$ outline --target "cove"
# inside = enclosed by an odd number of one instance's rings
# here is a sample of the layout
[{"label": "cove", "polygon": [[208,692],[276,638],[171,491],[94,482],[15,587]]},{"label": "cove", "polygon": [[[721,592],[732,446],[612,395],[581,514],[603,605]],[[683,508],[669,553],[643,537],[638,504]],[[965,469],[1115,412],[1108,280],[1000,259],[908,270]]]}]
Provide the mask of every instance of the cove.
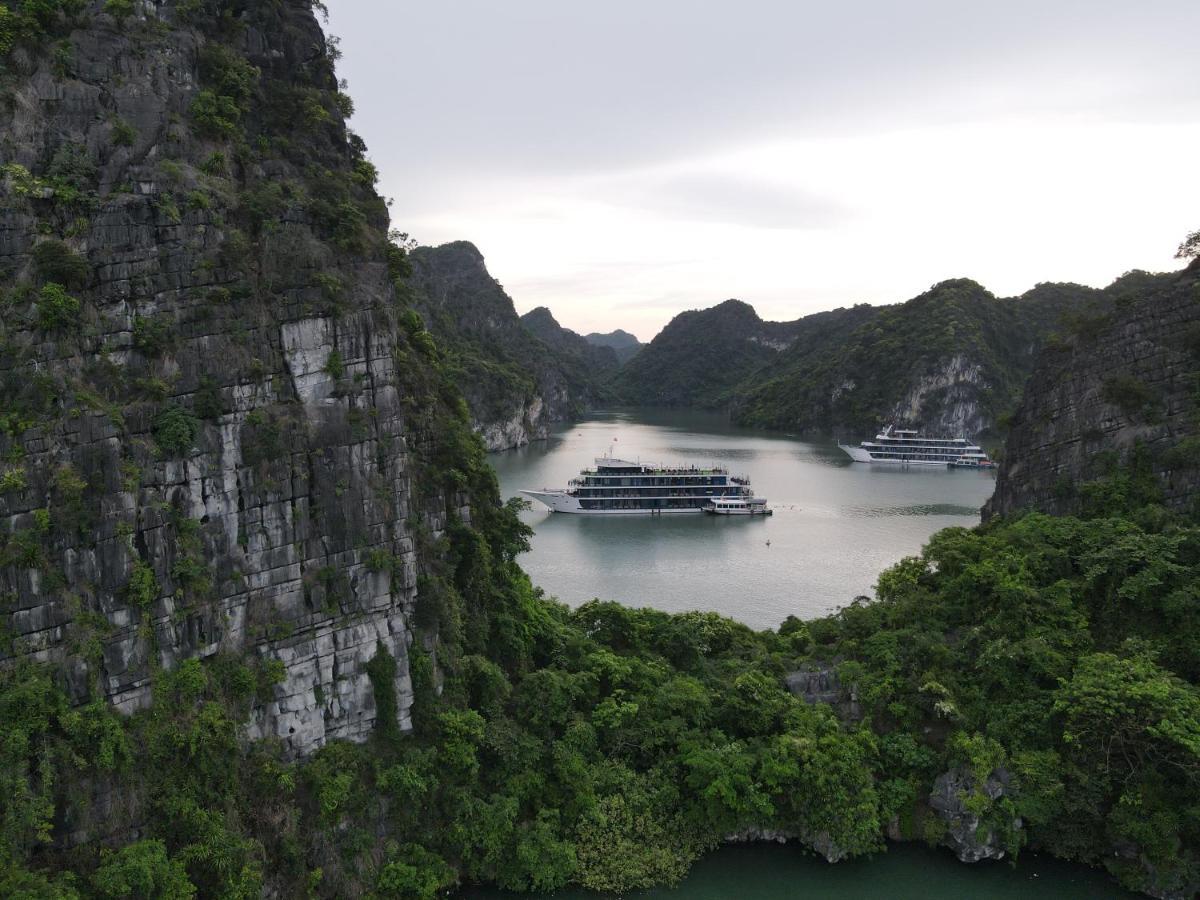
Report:
[{"label": "cove", "polygon": [[[723,847],[699,860],[682,883],[673,888],[659,888],[619,895],[650,900],[881,900],[1055,900],[1095,900],[1142,897],[1122,889],[1105,872],[1038,854],[1023,853],[1017,862],[999,861],[962,864],[949,852],[915,844],[889,844],[887,851],[876,856],[830,864],[791,845],[759,843]],[[469,900],[549,900],[607,900],[615,895],[576,889],[540,895],[519,894],[492,889],[470,888],[460,894]]]}]

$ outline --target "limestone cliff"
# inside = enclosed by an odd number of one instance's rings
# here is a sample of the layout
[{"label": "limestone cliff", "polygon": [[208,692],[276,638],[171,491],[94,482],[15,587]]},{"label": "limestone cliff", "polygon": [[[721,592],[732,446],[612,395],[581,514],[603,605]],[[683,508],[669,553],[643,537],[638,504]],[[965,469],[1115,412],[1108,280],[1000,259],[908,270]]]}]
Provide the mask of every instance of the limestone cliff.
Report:
[{"label": "limestone cliff", "polygon": [[0,269],[5,273],[0,338],[0,531],[5,665],[27,658],[57,664],[77,701],[97,693],[128,712],[148,704],[154,671],[224,651],[282,664],[282,680],[254,706],[247,734],[278,736],[293,755],[307,754],[332,738],[363,739],[375,721],[375,704],[365,664],[383,650],[393,656],[400,726],[407,726],[416,582],[449,518],[470,516],[467,496],[435,479],[423,467],[454,404],[439,392],[433,342],[397,302],[392,279],[404,269],[403,250],[386,244],[387,214],[361,143],[343,124],[350,101],[337,90],[332,51],[306,2],[210,7],[203,3],[83,4],[56,15],[47,31],[12,49],[3,75]]},{"label": "limestone cliff", "polygon": [[1200,262],[1179,273],[1151,277],[1138,273],[1113,285],[1121,297],[1113,314],[1080,322],[1074,333],[1053,344],[1041,356],[1013,422],[993,497],[985,509],[985,516],[1007,515],[1027,508],[1062,514],[1085,512],[1105,500],[1099,488],[1114,476],[1141,482],[1140,488],[1160,492],[1168,506],[1192,511],[1200,498],[1200,392],[1196,389],[1200,370]]},{"label": "limestone cliff", "polygon": [[[614,387],[625,402],[642,405],[720,407],[727,403],[730,392],[744,379],[766,366],[795,341],[802,327],[800,322],[770,322],[762,320],[752,306],[740,300],[730,299],[708,309],[687,311],[679,314],[649,343],[624,365],[614,380]],[[846,313],[840,310],[820,315],[822,319]]]},{"label": "limestone cliff", "polygon": [[1044,284],[1014,298],[998,298],[968,278],[945,281],[905,303],[882,307],[860,305],[813,314],[791,322],[763,322],[745,302],[729,301],[707,310],[681,313],[621,370],[613,383],[625,400],[638,403],[726,408],[735,422],[802,433],[834,433],[853,439],[891,422],[938,432],[997,438],[1002,431],[1002,420],[1014,409],[1039,348],[1063,318],[1092,307],[1105,308],[1112,302],[1108,293],[1073,284]]},{"label": "limestone cliff", "polygon": [[596,377],[601,378],[620,367],[617,351],[611,347],[593,343],[572,330],[560,325],[549,308],[542,306],[520,316],[522,326],[545,344],[570,357],[576,359]]},{"label": "limestone cliff", "polygon": [[599,382],[605,370],[594,367],[590,358],[546,341],[523,326],[508,295],[487,270],[482,254],[471,243],[460,241],[436,247],[418,247],[411,256],[415,272],[410,284],[413,302],[448,353],[454,380],[467,399],[474,426],[489,450],[503,450],[546,437],[553,424],[574,417],[606,395]]},{"label": "limestone cliff", "polygon": [[1002,431],[1002,420],[1016,406],[1038,350],[1064,315],[1110,302],[1104,293],[1078,285],[1041,285],[1016,298],[998,298],[968,278],[943,282],[907,302],[887,307],[857,307],[818,331],[802,328],[801,338],[737,387],[730,397],[736,421],[803,432],[831,432],[854,439],[873,432],[882,424],[897,423],[937,433],[996,439]]}]

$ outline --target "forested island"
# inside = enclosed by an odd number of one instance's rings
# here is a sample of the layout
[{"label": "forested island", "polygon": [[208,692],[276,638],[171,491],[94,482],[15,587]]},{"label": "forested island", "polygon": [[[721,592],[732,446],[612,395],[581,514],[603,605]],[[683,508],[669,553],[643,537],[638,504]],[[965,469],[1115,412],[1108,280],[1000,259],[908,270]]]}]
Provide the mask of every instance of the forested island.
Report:
[{"label": "forested island", "polygon": [[[1008,450],[984,525],[941,531],[921,554],[880,573],[877,591],[829,617],[758,632],[712,613],[669,614],[596,601],[572,610],[539,592],[518,564],[531,532],[500,493],[484,449],[492,409],[494,445],[535,437],[550,402],[565,414],[619,394],[669,343],[664,336],[630,356],[621,334],[572,339],[548,313],[523,324],[471,245],[418,250],[390,227],[364,143],[344,125],[353,104],[335,78],[336,55],[309,2],[15,0],[0,8],[3,108],[0,364],[0,895],[23,898],[354,896],[425,898],[471,882],[540,892],[571,884],[617,892],[678,881],[699,856],[731,838],[783,837],[831,861],[885,851],[890,840],[950,847],[965,863],[1033,849],[1106,869],[1124,885],[1160,898],[1193,897],[1200,883],[1200,236],[1184,239],[1181,272],[1129,276],[1102,292],[1067,284],[1000,301],[970,281],[948,282],[898,308],[837,310],[778,328],[738,305],[716,308],[770,350],[705,389],[715,399],[760,371],[736,405],[761,424],[867,422],[905,399],[873,381],[844,403],[816,403],[842,375],[826,347],[841,340],[853,361],[879,359],[897,339],[941,362],[967,344],[989,388],[969,401],[1004,422]],[[508,343],[454,305],[474,298]],[[940,330],[915,311],[937,308]]]}]

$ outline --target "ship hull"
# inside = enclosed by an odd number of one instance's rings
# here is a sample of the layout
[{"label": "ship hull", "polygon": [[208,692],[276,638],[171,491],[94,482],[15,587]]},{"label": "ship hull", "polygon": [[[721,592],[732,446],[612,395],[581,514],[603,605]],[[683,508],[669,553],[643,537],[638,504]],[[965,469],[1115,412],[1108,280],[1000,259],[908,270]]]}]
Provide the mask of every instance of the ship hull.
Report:
[{"label": "ship hull", "polygon": [[904,467],[923,467],[944,468],[953,460],[950,458],[929,460],[877,458],[864,448],[842,445],[838,446],[855,461],[869,464]]},{"label": "ship hull", "polygon": [[542,503],[550,512],[599,516],[628,516],[693,515],[703,513],[703,508],[654,508],[612,509],[584,509],[579,502],[578,498],[564,491],[543,491],[523,490],[520,492]]}]

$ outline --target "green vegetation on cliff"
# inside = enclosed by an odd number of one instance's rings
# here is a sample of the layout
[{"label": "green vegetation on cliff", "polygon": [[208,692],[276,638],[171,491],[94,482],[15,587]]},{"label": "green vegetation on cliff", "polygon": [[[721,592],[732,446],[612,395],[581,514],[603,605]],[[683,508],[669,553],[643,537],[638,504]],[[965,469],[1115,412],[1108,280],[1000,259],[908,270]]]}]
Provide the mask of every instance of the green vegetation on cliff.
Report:
[{"label": "green vegetation on cliff", "polygon": [[736,300],[679,315],[617,375],[614,387],[625,401],[641,404],[728,407],[738,423],[791,431],[869,433],[881,424],[894,421],[994,437],[998,425],[1015,407],[1038,349],[1066,316],[1083,316],[1092,306],[1102,311],[1109,301],[1103,293],[1076,284],[1044,284],[1016,298],[998,299],[970,279],[946,281],[906,303],[881,307],[862,305],[815,314],[787,323],[762,322],[751,307]]},{"label": "green vegetation on cliff", "polygon": [[586,341],[596,346],[611,348],[617,355],[619,364],[623,365],[639,352],[644,346],[635,335],[618,328],[608,333],[601,333],[593,332],[583,336]]},{"label": "green vegetation on cliff", "polygon": [[591,346],[550,319],[536,315],[531,323],[517,316],[511,299],[486,269],[482,255],[471,243],[460,241],[436,247],[418,247],[410,255],[414,276],[406,282],[405,292],[445,349],[445,360],[459,389],[466,397],[476,426],[483,432],[491,450],[525,442],[512,436],[536,437],[549,423],[568,419],[609,397],[602,378],[617,365],[614,353]]},{"label": "green vegetation on cliff", "polygon": [[[623,367],[614,380],[614,388],[625,402],[638,405],[689,406],[712,407],[726,404],[732,388],[764,366],[795,339],[805,320],[791,323],[763,322],[749,304],[732,299],[705,310],[693,310],[679,314],[647,345]],[[818,330],[830,319],[854,315],[855,311],[840,310],[812,317]]]},{"label": "green vegetation on cliff", "polygon": [[619,367],[620,363],[616,351],[609,347],[593,344],[575,332],[560,325],[547,307],[538,307],[520,317],[522,326],[545,344],[572,358],[579,360],[598,381]]},{"label": "green vegetation on cliff", "polygon": [[991,437],[998,422],[1014,410],[1038,349],[1066,313],[1102,302],[1099,292],[1077,285],[1040,285],[1018,298],[998,299],[972,280],[961,279],[944,282],[906,303],[874,309],[850,330],[791,347],[738,388],[733,399],[734,417],[744,424],[804,431],[845,430],[868,435],[879,425],[894,420]]},{"label": "green vegetation on cliff", "polygon": [[[235,737],[248,698],[280,676],[270,668],[223,656],[158,674],[153,708],[125,720],[97,703],[73,710],[47,675],[26,667],[5,671],[0,699],[5,714],[2,885],[36,896],[100,896],[121,877],[195,885],[203,896],[255,896],[264,884],[289,894],[427,897],[458,880],[491,882],[519,890],[548,890],[570,883],[617,892],[679,879],[696,857],[731,834],[760,828],[788,832],[833,859],[883,850],[884,827],[936,844],[951,839],[929,796],[941,772],[957,773],[974,842],[1013,854],[1026,846],[1106,867],[1130,886],[1183,897],[1200,882],[1200,597],[1200,530],[1149,505],[1091,520],[1038,516],[939,533],[923,554],[881,574],[877,602],[852,605],[833,617],[759,633],[713,614],[670,615],[595,601],[572,612],[538,595],[514,562],[528,535],[511,508],[498,506],[494,481],[464,423],[445,433],[455,465],[472,486],[473,524],[455,521],[446,532],[446,563],[424,590],[427,622],[440,624],[438,695],[428,657],[414,656],[415,733],[403,736],[385,714],[368,745],[330,744],[305,763],[287,764],[268,741],[247,746]],[[57,852],[47,842],[73,821],[84,795],[137,810],[141,839],[113,853],[88,846]],[[784,688],[785,673],[815,667],[833,668],[853,703],[807,705]],[[376,681],[379,709],[392,708],[386,675]]]}]

